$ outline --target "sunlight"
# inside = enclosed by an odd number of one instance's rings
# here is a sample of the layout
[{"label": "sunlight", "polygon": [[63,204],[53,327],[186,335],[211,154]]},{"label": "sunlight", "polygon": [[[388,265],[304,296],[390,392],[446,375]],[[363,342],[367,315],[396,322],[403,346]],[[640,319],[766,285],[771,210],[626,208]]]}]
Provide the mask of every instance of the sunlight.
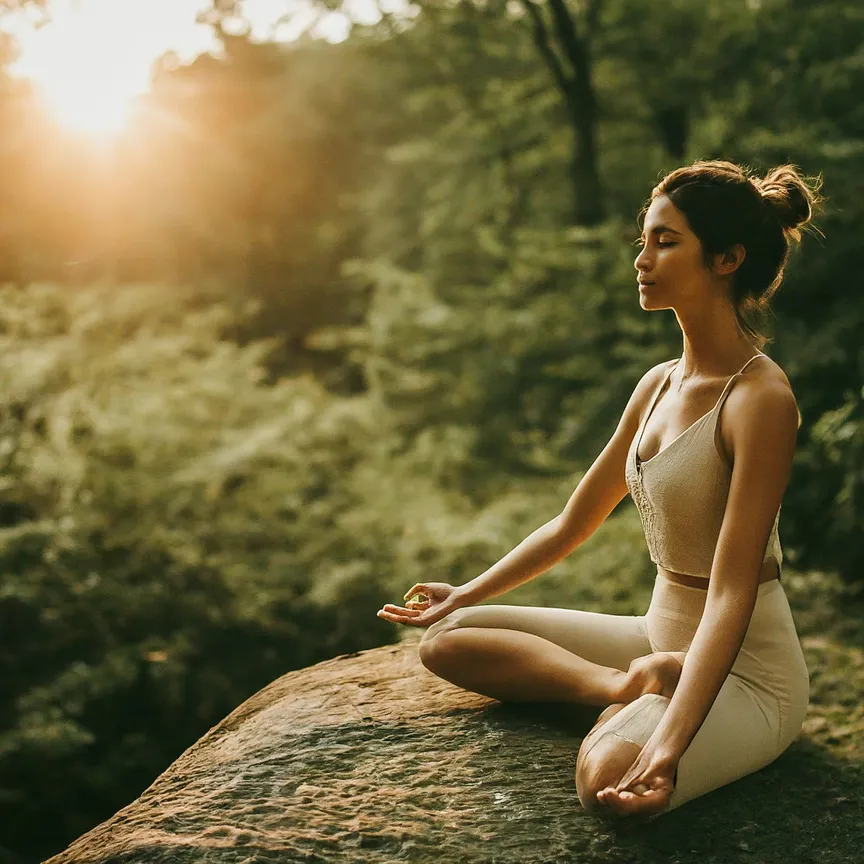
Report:
[{"label": "sunlight", "polygon": [[[10,67],[13,74],[33,81],[52,116],[69,129],[103,138],[122,131],[136,98],[149,89],[151,64],[169,49],[185,62],[206,51],[220,52],[212,30],[196,22],[197,14],[212,7],[212,0],[47,0],[46,7],[48,23],[36,29],[32,24],[41,17],[32,6],[4,16],[4,27],[8,27],[20,43],[20,58]],[[411,18],[420,10],[404,0],[344,0],[340,11],[328,11],[313,0],[243,0],[239,9],[249,24],[253,40],[292,41],[308,30],[312,37],[339,43],[349,37],[353,23],[370,25],[380,20],[382,9]]]},{"label": "sunlight", "polygon": [[[195,46],[196,52],[205,49],[206,32],[202,27],[194,37],[190,29],[196,26],[194,14],[187,3],[183,18],[171,14],[158,3],[142,4],[137,7],[115,0],[57,0],[49,4],[50,22],[37,30],[21,30],[16,34],[21,44],[21,59],[12,67],[15,74],[32,80],[46,107],[57,120],[71,130],[100,137],[109,136],[122,131],[135,100],[148,89],[151,64],[172,42]],[[199,1],[194,4],[199,9],[207,4]]]},{"label": "sunlight", "polygon": [[121,131],[125,125],[128,111],[139,90],[130,80],[106,76],[103,71],[83,69],[79,59],[74,75],[64,76],[52,69],[36,79],[47,108],[60,123],[74,131],[95,135],[108,135]]}]

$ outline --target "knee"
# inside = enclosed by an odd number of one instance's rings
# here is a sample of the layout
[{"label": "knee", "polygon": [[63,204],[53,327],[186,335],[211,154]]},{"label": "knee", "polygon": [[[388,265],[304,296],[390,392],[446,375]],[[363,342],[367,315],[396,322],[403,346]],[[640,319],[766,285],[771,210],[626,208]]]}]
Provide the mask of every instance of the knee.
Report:
[{"label": "knee", "polygon": [[[609,786],[616,785],[632,765],[662,718],[670,701],[668,697],[657,694],[644,694],[635,701],[624,706],[612,706],[598,718],[598,724],[583,740],[577,760],[575,780],[580,801],[587,811],[594,812],[601,806],[596,797],[597,792]],[[612,723],[612,728],[603,728],[602,724],[609,723],[613,717],[626,709],[626,713]],[[626,730],[626,737],[614,733]]]},{"label": "knee", "polygon": [[594,738],[585,738],[580,749],[575,772],[575,782],[579,799],[586,812],[593,813],[600,812],[602,806],[595,795],[601,790],[617,784],[639,755],[640,748],[611,734],[600,731]]},{"label": "knee", "polygon": [[419,656],[422,664],[431,671],[436,662],[447,652],[447,641],[442,642],[438,637],[442,634],[454,629],[460,625],[456,610],[428,627],[421,638],[418,648]]}]

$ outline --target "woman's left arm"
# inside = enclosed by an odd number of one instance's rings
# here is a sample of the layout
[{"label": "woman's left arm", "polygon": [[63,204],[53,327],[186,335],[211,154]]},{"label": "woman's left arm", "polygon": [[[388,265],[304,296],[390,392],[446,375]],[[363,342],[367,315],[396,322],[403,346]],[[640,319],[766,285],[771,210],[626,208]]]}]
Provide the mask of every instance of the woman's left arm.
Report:
[{"label": "woman's left arm", "polygon": [[739,388],[737,411],[729,425],[734,461],[728,498],[713,560],[704,612],[684,661],[680,679],[664,715],[642,752],[615,788],[617,795],[602,795],[599,799],[620,813],[650,811],[655,806],[640,806],[640,794],[618,795],[641,784],[649,789],[669,787],[651,774],[673,775],[677,764],[701,726],[737,658],[753,612],[766,545],[789,480],[796,444],[799,413],[793,392],[781,384],[750,384]]}]

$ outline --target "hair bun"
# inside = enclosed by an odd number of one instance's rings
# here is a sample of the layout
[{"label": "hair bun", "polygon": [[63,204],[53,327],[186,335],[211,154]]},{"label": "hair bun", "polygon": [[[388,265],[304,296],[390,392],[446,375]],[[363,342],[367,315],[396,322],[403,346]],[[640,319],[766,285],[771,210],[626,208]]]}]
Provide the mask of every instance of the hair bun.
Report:
[{"label": "hair bun", "polygon": [[794,237],[800,239],[800,229],[811,220],[815,206],[822,200],[817,191],[821,186],[821,178],[803,178],[795,165],[787,164],[776,167],[769,172],[764,179],[754,181],[765,202],[775,213],[782,227]]}]

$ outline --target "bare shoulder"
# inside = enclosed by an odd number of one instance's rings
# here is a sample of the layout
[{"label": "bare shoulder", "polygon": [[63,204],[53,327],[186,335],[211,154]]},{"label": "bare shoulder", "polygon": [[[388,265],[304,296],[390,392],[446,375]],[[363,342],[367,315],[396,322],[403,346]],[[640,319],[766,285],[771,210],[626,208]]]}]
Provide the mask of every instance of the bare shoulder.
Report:
[{"label": "bare shoulder", "polygon": [[635,387],[627,407],[626,413],[630,414],[630,420],[638,425],[640,419],[646,409],[651,398],[656,391],[670,367],[675,363],[678,358],[674,358],[657,364],[646,371]]},{"label": "bare shoulder", "polygon": [[773,381],[781,383],[791,392],[792,388],[787,376],[781,366],[774,360],[766,355],[761,359],[752,363],[743,373],[744,378],[750,373],[755,373],[751,376],[751,380]]},{"label": "bare shoulder", "polygon": [[770,405],[794,413],[797,417],[797,427],[801,426],[801,417],[792,386],[782,367],[771,358],[766,356],[758,361],[754,361],[741,375],[741,380],[730,395],[730,399],[738,392],[737,404],[739,408],[764,414],[766,405],[759,406],[762,399],[770,400]]},{"label": "bare shoulder", "polygon": [[769,357],[752,364],[742,372],[729,394],[721,427],[721,437],[724,450],[734,462],[735,452],[748,440],[759,442],[759,446],[770,447],[779,445],[781,440],[787,440],[794,449],[794,440],[802,420],[791,384],[781,367]]}]

